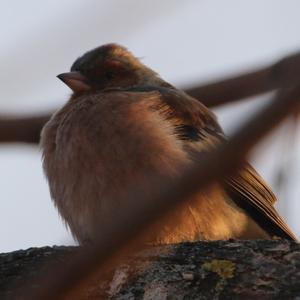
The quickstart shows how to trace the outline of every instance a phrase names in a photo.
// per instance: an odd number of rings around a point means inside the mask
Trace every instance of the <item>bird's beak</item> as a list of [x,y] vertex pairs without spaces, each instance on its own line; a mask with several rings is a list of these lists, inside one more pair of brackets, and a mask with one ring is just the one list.
[[71,72],[63,73],[56,76],[60,79],[60,80],[64,82],[67,86],[71,88],[74,92],[79,93],[86,91],[90,89],[90,86],[88,85],[86,77],[79,72],[75,71],[73,71]]

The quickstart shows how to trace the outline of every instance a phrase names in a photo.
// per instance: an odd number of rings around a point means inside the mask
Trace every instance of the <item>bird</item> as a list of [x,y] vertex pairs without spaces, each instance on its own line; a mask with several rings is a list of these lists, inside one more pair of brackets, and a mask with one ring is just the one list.
[[[123,46],[113,43],[100,46],[87,52],[73,63],[69,72],[56,76],[73,91],[63,107],[53,114],[42,130],[41,137],[41,145],[43,156],[43,168],[49,183],[51,197],[61,216],[76,240],[81,244],[91,243],[96,240],[101,228],[117,217],[122,199],[126,199],[132,187],[137,186],[151,195],[150,176],[177,178],[184,168],[196,163],[196,154],[204,153],[216,147],[227,139],[213,112],[196,99],[166,81]],[[159,230],[145,236],[145,242],[156,244],[165,244],[204,240],[249,239],[271,239],[276,238],[296,240],[295,236],[291,230],[275,209],[276,197],[267,184],[249,163],[245,162],[242,168],[233,176],[226,177],[222,183],[215,183],[207,189],[198,193],[164,218],[158,226]]]

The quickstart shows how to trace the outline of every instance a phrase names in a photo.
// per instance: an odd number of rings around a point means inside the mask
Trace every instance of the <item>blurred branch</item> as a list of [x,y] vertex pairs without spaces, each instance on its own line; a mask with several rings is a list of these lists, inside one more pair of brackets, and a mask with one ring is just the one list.
[[[245,98],[280,88],[292,87],[299,82],[300,74],[300,52],[289,56],[270,66],[251,72],[235,76],[208,84],[192,87],[184,90],[189,94],[198,99],[204,104],[209,107],[235,102]],[[34,117],[0,117],[0,142],[12,142],[39,143],[40,133],[43,126],[51,116],[51,113]]]
[[164,215],[168,210],[176,208],[181,203],[203,188],[207,188],[214,181],[220,181],[226,176],[234,174],[243,163],[250,149],[263,137],[292,112],[299,109],[300,99],[300,85],[293,89],[289,89],[279,93],[275,96],[272,102],[242,126],[238,130],[228,141],[209,153],[201,154],[197,163],[175,180],[155,177],[153,181],[153,190],[151,195],[146,195],[137,186],[130,197],[119,202],[121,206],[119,210],[120,212],[107,227],[103,227],[99,232],[99,239],[92,248],[85,248],[72,258],[72,263],[65,264],[63,269],[53,268],[48,276],[47,275],[38,294],[30,295],[30,299],[61,299],[72,292],[70,299],[76,299],[75,295],[77,294],[85,281],[100,268],[103,274],[107,266],[115,266],[124,255],[124,247],[129,244],[131,249],[138,250],[141,246],[137,239],[142,232]]
[[266,67],[239,75],[213,82],[205,85],[194,86],[185,90],[190,95],[200,100],[204,104],[209,107],[213,107],[238,101],[248,97],[271,91],[275,89],[291,87],[298,83],[300,78],[300,53],[298,52],[293,55],[287,56],[276,63]]
[[0,142],[17,142],[32,143],[36,144],[39,143],[40,135],[41,130],[44,125],[50,118],[51,114],[46,114],[42,115],[29,117],[12,117],[0,116]]

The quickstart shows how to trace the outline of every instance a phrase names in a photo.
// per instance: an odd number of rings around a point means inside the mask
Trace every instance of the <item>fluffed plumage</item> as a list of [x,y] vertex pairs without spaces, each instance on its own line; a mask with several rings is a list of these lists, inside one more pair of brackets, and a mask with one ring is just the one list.
[[[102,226],[114,218],[118,210],[118,200],[125,199],[129,189],[135,184],[141,186],[147,194],[152,192],[147,177],[151,174],[176,177],[184,167],[195,162],[195,154],[201,152],[210,150],[226,138],[213,113],[198,101],[164,81],[153,71],[144,65],[124,48],[115,44],[108,44],[95,49],[87,53],[73,64],[71,72],[58,75],[74,92],[69,101],[51,119],[43,129],[41,142],[44,156],[44,169],[49,181],[51,195],[60,213],[80,243],[94,240]],[[237,176],[226,178],[222,184],[215,184],[210,188],[198,194],[175,211],[171,211],[161,223],[161,231],[145,237],[145,241],[151,241],[155,243],[172,243],[186,241],[237,238],[245,239],[278,237],[295,240],[296,238],[274,208],[276,198],[265,182],[250,165],[246,164]]]

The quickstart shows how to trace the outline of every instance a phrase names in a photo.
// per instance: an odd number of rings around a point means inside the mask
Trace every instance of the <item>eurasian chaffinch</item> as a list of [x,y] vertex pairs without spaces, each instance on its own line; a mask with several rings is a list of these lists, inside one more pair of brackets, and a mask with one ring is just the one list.
[[[165,81],[156,73],[144,65],[125,48],[115,44],[108,44],[89,51],[75,61],[70,72],[57,76],[74,91],[68,101],[51,119],[44,127],[41,142],[44,157],[43,166],[49,182],[52,199],[77,240],[81,243],[95,239],[100,228],[116,216],[119,208],[118,202],[126,198],[130,189],[136,185],[143,188],[147,194],[152,192],[148,176],[155,174],[162,176],[177,176],[184,167],[195,162],[195,153],[207,151],[225,139],[224,135],[213,113],[198,101]],[[161,230],[144,238],[155,243],[173,243],[185,241],[226,239],[231,238],[250,239],[279,237],[293,240],[297,239],[274,208],[275,196],[263,180],[248,163],[235,177],[226,178],[222,184],[217,183],[194,197],[161,221]]]

